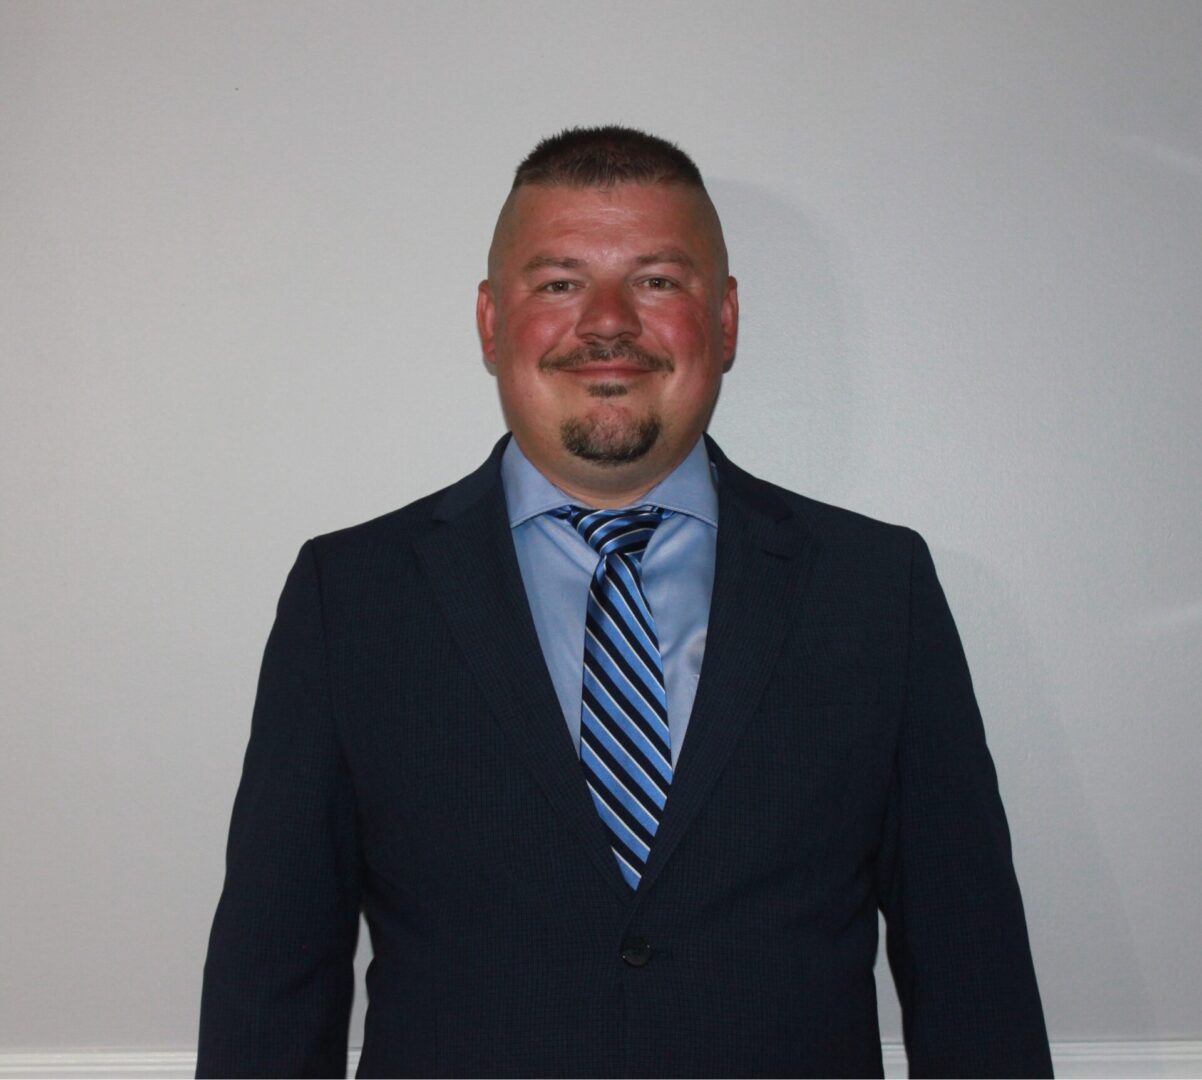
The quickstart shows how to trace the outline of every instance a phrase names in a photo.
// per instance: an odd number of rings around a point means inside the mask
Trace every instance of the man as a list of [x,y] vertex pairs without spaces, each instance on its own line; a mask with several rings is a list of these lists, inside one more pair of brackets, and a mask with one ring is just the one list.
[[1050,1058],[1002,806],[962,651],[927,550],[918,535],[793,495],[738,470],[703,433],[735,353],[739,307],[719,222],[694,164],[673,145],[625,128],[570,130],[539,145],[521,166],[499,219],[477,305],[478,329],[511,432],[477,473],[386,517],[305,543],[283,592],[264,663],[205,974],[199,1065],[200,1075],[343,1074],[359,912],[366,913],[374,954],[360,1075],[881,1075],[874,977],[878,907],[885,914],[912,1075],[1050,1075]]

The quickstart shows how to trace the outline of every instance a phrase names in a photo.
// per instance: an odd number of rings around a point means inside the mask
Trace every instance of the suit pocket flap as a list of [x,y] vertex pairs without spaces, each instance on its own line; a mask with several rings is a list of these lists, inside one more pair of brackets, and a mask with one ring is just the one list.
[[765,696],[782,704],[788,701],[810,705],[847,705],[873,703],[880,699],[880,681],[878,671],[865,666],[828,665],[818,668],[792,671],[787,678],[773,680]]

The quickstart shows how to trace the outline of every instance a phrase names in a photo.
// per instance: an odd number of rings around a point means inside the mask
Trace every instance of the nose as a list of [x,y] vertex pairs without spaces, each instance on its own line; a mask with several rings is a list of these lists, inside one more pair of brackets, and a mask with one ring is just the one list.
[[577,336],[585,340],[613,340],[625,337],[637,337],[641,332],[641,322],[631,296],[624,285],[608,285],[594,284],[587,293],[586,302],[580,312],[576,328]]

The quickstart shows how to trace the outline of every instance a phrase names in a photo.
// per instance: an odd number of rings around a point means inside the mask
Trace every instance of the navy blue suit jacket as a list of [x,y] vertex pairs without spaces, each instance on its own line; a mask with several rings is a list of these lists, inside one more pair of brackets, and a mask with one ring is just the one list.
[[720,523],[712,609],[698,694],[664,816],[637,893],[620,879],[542,659],[515,557],[498,470],[503,440],[484,467],[451,488],[376,520],[305,543],[285,586],[266,651],[228,846],[227,871],[204,972],[199,1075],[344,1075],[359,910],[366,914],[374,955],[367,977],[369,1004],[359,1075],[568,1076],[881,1075],[874,967],[882,909],[912,1075],[1051,1075],[1048,1046],[1002,804],[960,643],[925,544],[915,533],[811,501],[751,477],[709,445],[719,472]]

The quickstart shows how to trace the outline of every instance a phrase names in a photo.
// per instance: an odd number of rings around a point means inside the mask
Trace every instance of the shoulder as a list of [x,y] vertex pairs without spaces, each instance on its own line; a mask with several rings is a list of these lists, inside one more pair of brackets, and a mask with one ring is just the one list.
[[451,488],[447,487],[418,499],[402,507],[373,518],[313,537],[310,542],[323,559],[352,557],[380,550],[391,550],[409,543],[428,532],[434,527],[434,510]]
[[415,546],[453,519],[467,516],[478,510],[503,515],[504,497],[500,477],[500,458],[506,439],[502,439],[489,457],[480,467],[460,480],[397,509],[366,521],[314,537],[309,543],[320,568],[335,568],[343,574],[365,573],[378,566],[399,568],[414,559]]
[[770,516],[780,526],[806,535],[809,540],[825,550],[854,549],[908,556],[916,543],[921,544],[921,538],[909,527],[876,519],[853,510],[823,502],[758,477],[730,461],[711,440],[710,450],[718,470],[720,487],[726,487],[733,495],[732,502],[753,512]]
[[915,535],[912,529],[904,525],[884,521],[847,508],[827,503],[764,481],[760,481],[788,505],[795,518],[804,523],[815,536],[833,541],[874,544],[909,544]]
[[[921,536],[913,529],[821,501],[739,471],[719,473],[720,485],[729,478],[729,486],[738,490],[738,498],[723,503],[723,516],[729,506],[740,508],[753,502],[772,508],[777,521],[770,532],[759,532],[765,550],[787,557],[804,583],[807,609],[815,624],[862,636],[864,649],[873,641],[898,640],[909,632],[915,592],[927,590],[937,579],[930,553]],[[719,542],[727,518],[719,516]],[[753,522],[762,512],[745,515]]]

